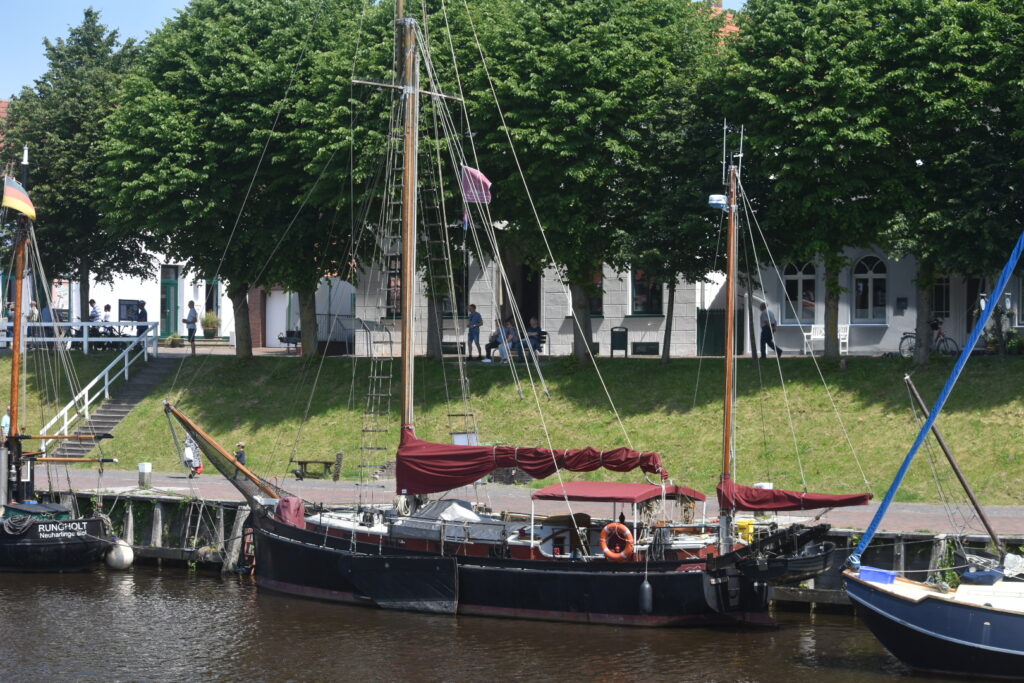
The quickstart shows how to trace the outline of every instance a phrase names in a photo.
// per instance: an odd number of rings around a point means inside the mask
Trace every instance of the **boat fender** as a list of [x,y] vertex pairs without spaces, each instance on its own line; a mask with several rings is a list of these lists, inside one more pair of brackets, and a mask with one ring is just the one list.
[[[623,562],[629,560],[633,553],[634,547],[634,538],[632,533],[625,524],[617,522],[611,522],[602,529],[600,537],[600,546],[606,558],[614,562]],[[608,543],[609,539],[613,534],[617,538],[625,541],[625,545],[620,551],[609,547]]]
[[640,610],[645,614],[651,614],[653,611],[653,589],[649,581],[645,578],[640,587],[640,601],[639,599]]
[[129,568],[133,564],[134,554],[132,547],[122,539],[117,539],[116,541],[108,551],[105,558],[107,566],[116,570],[124,570]]

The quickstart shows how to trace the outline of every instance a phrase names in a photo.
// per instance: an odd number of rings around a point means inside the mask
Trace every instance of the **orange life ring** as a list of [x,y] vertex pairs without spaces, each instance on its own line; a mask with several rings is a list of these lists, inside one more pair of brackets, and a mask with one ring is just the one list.
[[[617,522],[611,522],[602,529],[600,537],[600,546],[604,554],[607,559],[616,562],[623,562],[628,560],[632,556],[634,548],[634,538],[632,533],[624,524]],[[625,541],[625,546],[620,550],[609,548],[608,544],[609,538],[614,534],[617,539]]]

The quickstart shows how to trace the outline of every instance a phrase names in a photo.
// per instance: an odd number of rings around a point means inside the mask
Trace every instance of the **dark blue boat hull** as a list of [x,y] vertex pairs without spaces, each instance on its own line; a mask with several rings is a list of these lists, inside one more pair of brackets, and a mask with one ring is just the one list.
[[891,593],[874,584],[859,579],[846,573],[846,588],[859,616],[884,646],[895,656],[911,668],[922,671],[966,676],[1019,679],[1024,677],[1024,614],[935,599],[911,600]]
[[[646,626],[736,623],[773,624],[767,614],[770,587],[747,580],[738,571],[677,571],[678,563],[649,563],[646,576],[644,563],[628,564],[530,561],[474,557],[443,557],[426,553],[396,553],[394,548],[381,556],[380,547],[350,542],[297,528],[264,515],[254,515],[255,551],[255,578],[258,586],[279,592],[322,600],[413,611],[572,622]],[[651,603],[648,610],[642,606],[641,586],[646,578],[651,585]]]

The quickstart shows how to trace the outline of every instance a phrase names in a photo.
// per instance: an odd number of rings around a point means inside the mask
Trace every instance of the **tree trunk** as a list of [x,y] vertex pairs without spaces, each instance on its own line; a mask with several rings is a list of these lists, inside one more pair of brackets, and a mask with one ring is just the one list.
[[661,364],[669,364],[672,335],[674,313],[676,282],[676,278],[673,277],[669,287],[663,348],[660,360]]
[[249,290],[248,285],[235,286],[233,285],[228,288],[228,293],[233,305],[235,332],[236,358],[248,359],[253,357],[252,342],[247,295]]
[[933,306],[932,297],[935,271],[934,262],[929,259],[920,259],[918,263],[918,273],[915,281],[916,293],[916,316],[915,329],[918,341],[915,350],[913,361],[915,365],[924,365],[929,361],[933,334],[929,322],[933,315]]
[[573,352],[579,363],[589,363],[590,354],[589,349],[592,339],[592,331],[589,301],[589,297],[584,286],[570,283],[570,291],[574,316],[573,333]]
[[441,361],[443,357],[442,333],[443,329],[442,307],[440,305],[442,299],[427,295],[427,343],[426,354],[427,358],[437,361]]
[[302,355],[306,358],[315,357],[318,353],[318,333],[316,313],[316,302],[315,298],[316,288],[311,290],[298,292]]
[[[90,307],[87,305],[90,298],[90,289],[89,274],[91,266],[91,260],[83,256],[80,261],[79,270],[79,292],[80,320],[88,322]],[[68,322],[72,322],[72,316],[69,310]]]
[[838,315],[840,295],[842,290],[839,280],[839,274],[841,267],[841,262],[837,256],[825,257],[825,308],[824,327],[825,335],[824,358],[838,362],[839,358],[838,327]]

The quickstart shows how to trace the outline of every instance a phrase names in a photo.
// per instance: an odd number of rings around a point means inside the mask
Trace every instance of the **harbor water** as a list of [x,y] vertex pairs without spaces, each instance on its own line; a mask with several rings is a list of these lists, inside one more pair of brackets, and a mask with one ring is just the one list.
[[411,614],[321,603],[260,592],[248,579],[138,566],[129,572],[100,571],[61,575],[0,575],[0,656],[5,681],[180,681],[184,680],[263,681],[401,680],[442,681],[540,679],[566,681],[642,680],[705,681],[826,681],[830,683],[920,680],[886,652],[852,614],[777,612],[780,628],[767,630],[689,629],[641,629]]

